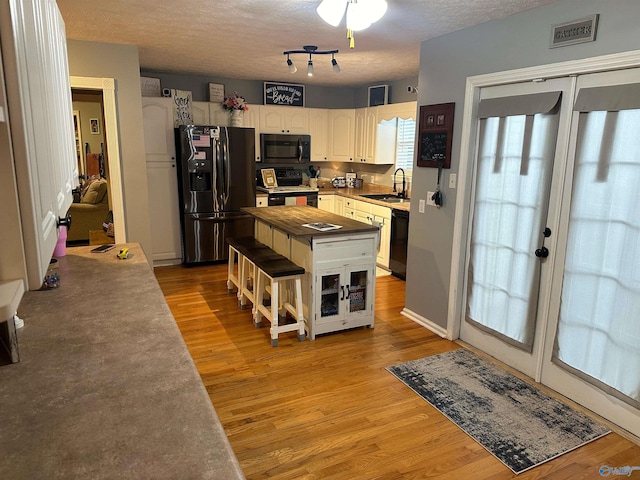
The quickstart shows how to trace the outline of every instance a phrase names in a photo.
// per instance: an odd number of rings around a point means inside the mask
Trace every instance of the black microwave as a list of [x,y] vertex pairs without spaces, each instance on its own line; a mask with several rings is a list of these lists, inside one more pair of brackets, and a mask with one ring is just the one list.
[[260,141],[262,163],[281,164],[306,163],[310,162],[310,135],[284,134],[260,134]]

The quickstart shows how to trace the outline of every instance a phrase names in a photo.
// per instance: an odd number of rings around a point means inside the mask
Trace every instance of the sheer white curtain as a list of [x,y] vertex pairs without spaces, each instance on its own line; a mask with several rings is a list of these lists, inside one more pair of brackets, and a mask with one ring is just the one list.
[[467,320],[487,329],[510,343],[529,350],[533,342],[539,280],[539,260],[532,254],[540,244],[547,211],[550,177],[553,167],[553,153],[557,132],[557,114],[535,114],[482,119],[480,125],[480,137],[477,167],[475,201],[469,268]]
[[581,372],[622,394],[621,398],[636,404],[640,401],[640,110],[623,110],[616,112],[597,111],[580,114],[566,260],[565,265],[560,316],[554,355],[554,359],[576,371]]

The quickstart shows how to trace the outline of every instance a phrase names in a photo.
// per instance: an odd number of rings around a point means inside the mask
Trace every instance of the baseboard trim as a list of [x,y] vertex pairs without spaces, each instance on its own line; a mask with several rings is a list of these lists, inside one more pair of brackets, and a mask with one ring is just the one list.
[[418,324],[429,330],[442,338],[452,340],[448,338],[446,329],[419,315],[412,311],[404,307],[400,314],[406,317]]

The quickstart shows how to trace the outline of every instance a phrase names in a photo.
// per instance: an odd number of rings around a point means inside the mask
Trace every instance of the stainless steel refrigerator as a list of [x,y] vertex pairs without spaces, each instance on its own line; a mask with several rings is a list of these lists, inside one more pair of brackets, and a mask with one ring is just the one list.
[[239,210],[244,206],[255,206],[255,129],[247,128],[189,125],[176,128],[176,150],[178,162],[178,178],[183,246],[183,263],[189,265],[227,260],[228,249],[225,238],[253,234],[253,219]]

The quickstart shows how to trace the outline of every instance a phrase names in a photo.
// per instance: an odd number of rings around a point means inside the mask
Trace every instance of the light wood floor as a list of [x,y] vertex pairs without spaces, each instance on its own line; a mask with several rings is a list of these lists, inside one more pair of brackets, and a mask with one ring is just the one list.
[[[298,342],[295,332],[281,335],[277,349],[270,346],[268,328],[257,329],[252,326],[250,310],[239,310],[235,296],[226,292],[226,265],[187,268],[181,266],[161,267],[154,271],[233,448],[248,479],[403,479],[422,478],[445,479],[506,479],[515,477],[511,471],[432,407],[385,370],[387,366],[458,348],[457,344],[442,339],[400,315],[404,302],[404,282],[392,276],[378,277],[375,329],[362,328],[318,337],[315,341]],[[616,467],[640,465],[640,447],[616,434],[611,434],[520,475],[518,479],[598,479],[601,464]],[[631,478],[640,476],[640,472],[633,472]]]

